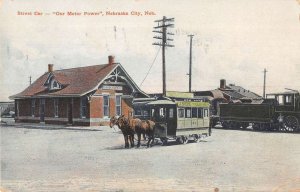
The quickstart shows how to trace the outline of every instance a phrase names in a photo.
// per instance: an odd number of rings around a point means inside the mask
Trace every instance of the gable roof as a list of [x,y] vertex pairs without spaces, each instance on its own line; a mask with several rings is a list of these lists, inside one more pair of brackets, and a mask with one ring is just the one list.
[[[92,91],[97,89],[99,85],[103,82],[106,77],[113,72],[113,70],[119,66],[126,74],[128,78],[132,81],[132,80],[121,65],[122,64],[116,63],[108,64],[98,65],[83,67],[73,68],[60,70],[56,70],[51,72],[48,72],[39,77],[39,78],[23,91],[17,94],[9,97],[12,99],[31,97],[48,97],[67,96],[65,97],[72,96],[81,96],[86,94]],[[45,82],[50,78],[50,76],[60,83],[62,85],[62,89],[57,90],[53,91],[49,91],[47,86],[45,86]],[[133,81],[133,84],[137,90],[146,95],[146,94],[139,89]]]
[[[234,91],[235,92],[237,93],[235,95],[238,97],[234,97],[237,98],[244,98],[242,97],[253,99],[261,99],[262,97],[255,93],[251,91],[247,90],[240,86],[232,85],[234,84],[230,84],[226,86],[228,88]],[[242,95],[241,96],[237,96],[238,95]]]

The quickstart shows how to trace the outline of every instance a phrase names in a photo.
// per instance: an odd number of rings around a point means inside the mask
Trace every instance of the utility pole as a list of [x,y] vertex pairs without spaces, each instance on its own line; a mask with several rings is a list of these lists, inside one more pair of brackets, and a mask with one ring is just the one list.
[[264,72],[264,79],[263,92],[263,98],[265,98],[265,94],[266,84],[266,74],[267,70],[265,68],[263,72]]
[[192,39],[194,35],[188,35],[190,38],[190,51],[189,66],[189,74],[188,72],[189,78],[189,92],[191,92],[192,80]]
[[30,75],[29,80],[30,86],[32,84],[32,80],[31,82],[32,77]]
[[[174,22],[174,18],[168,18],[164,16],[162,20],[158,20],[154,21],[157,22],[158,26],[153,28],[156,29],[152,32],[159,34],[157,36],[156,34],[153,38],[161,40],[160,42],[153,43],[153,45],[163,46],[162,47],[162,71],[163,89],[163,96],[166,96],[166,74],[165,57],[165,48],[168,47],[174,47],[174,45],[169,44],[168,41],[173,41],[173,39],[167,38],[167,35],[175,35],[172,33],[167,32],[167,28],[170,27],[174,27],[174,24],[171,23]],[[160,29],[159,31],[155,31],[158,29]]]

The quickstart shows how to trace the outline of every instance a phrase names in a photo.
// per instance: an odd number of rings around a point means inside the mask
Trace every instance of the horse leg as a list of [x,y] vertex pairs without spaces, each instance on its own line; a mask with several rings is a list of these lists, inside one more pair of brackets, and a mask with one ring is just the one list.
[[131,147],[134,147],[134,134],[132,134],[131,133],[130,138]]
[[143,134],[143,140],[145,141],[146,140],[145,131]]
[[[154,133],[149,133],[151,134],[148,134],[149,139],[147,145],[148,148],[150,146],[151,148],[154,142]],[[152,140],[152,142],[150,141]],[[150,143],[151,142],[151,145]]]
[[140,147],[141,135],[141,133],[139,132],[137,133],[138,139],[137,148]]
[[128,137],[129,136],[124,134],[125,148],[129,148]]

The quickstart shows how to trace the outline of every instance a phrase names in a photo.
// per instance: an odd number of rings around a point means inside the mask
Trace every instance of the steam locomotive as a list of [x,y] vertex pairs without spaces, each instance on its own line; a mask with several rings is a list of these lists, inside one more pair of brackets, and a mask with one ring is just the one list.
[[295,132],[300,131],[300,98],[299,91],[293,90],[288,90],[288,91],[279,93],[267,94],[266,99],[264,99],[262,103],[258,104],[244,103],[223,103],[219,104],[218,114],[216,115],[220,124],[221,124],[223,128],[232,128],[245,129],[251,126],[255,130],[265,131],[270,130],[291,132]]

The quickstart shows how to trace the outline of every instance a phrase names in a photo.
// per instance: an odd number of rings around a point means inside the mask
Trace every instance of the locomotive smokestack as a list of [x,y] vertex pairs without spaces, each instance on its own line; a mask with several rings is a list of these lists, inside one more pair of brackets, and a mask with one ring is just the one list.
[[220,82],[220,89],[225,89],[226,87],[226,80],[225,79],[221,79]]

